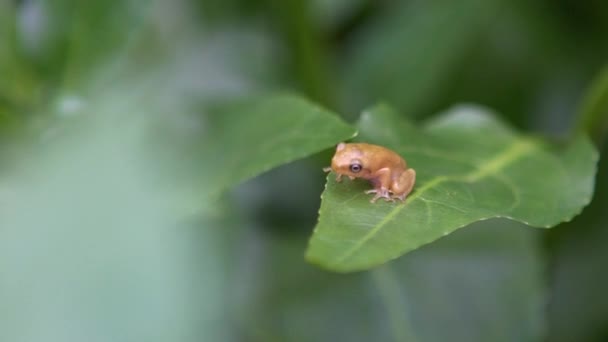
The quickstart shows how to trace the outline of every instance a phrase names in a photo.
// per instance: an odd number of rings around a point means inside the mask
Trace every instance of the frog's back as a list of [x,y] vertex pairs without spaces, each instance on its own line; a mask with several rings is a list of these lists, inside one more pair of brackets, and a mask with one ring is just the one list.
[[384,167],[401,168],[405,169],[407,166],[405,161],[400,155],[393,151],[385,147],[377,145],[365,143],[351,143],[351,148],[359,151],[363,154],[366,159],[374,165],[381,165]]

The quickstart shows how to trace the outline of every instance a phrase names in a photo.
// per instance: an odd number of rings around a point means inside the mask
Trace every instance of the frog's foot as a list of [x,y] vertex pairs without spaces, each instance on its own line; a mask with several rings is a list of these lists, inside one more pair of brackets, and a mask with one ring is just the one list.
[[[342,178],[342,174],[337,174],[335,179],[337,182],[341,182]],[[327,167],[324,167],[322,170],[325,172],[331,172],[332,170],[331,166]]]
[[392,198],[393,199],[397,199],[401,201],[405,201],[405,200],[407,196],[407,194],[403,194],[398,196],[393,195]]
[[365,194],[370,194],[375,193],[375,195],[370,201],[371,203],[375,203],[376,199],[383,198],[387,201],[394,201],[394,200],[390,195],[388,190],[386,189],[372,189],[370,190],[365,191]]

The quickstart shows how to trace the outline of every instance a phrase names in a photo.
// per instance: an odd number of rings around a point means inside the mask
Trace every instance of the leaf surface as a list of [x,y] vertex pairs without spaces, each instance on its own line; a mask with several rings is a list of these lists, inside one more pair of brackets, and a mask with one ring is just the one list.
[[371,268],[435,240],[473,222],[494,217],[505,217],[537,227],[550,227],[574,217],[588,204],[592,196],[597,157],[596,151],[586,137],[579,137],[566,146],[554,146],[538,138],[520,135],[498,120],[490,113],[478,107],[457,107],[421,128],[416,127],[398,116],[389,107],[379,106],[363,114],[359,123],[362,141],[384,145],[398,152],[417,173],[416,187],[405,202],[371,204],[369,195],[362,193],[371,186],[363,181],[337,183],[330,173],[323,196],[318,223],[308,247],[307,260],[333,270],[345,272]]

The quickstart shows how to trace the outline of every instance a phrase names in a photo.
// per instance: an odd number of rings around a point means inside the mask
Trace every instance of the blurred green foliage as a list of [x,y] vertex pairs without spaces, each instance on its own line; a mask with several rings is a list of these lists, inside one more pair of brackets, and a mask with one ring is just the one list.
[[[396,1],[262,0],[162,0],[152,1],[0,0],[0,302],[0,341],[370,341],[602,341],[608,339],[606,287],[607,197],[606,148],[602,145],[595,197],[590,207],[573,220],[545,233],[497,219],[475,224],[372,271],[348,275],[329,274],[306,263],[303,257],[316,217],[331,149],[307,159],[281,166],[242,184],[247,177],[327,148],[353,134],[331,111],[352,122],[364,108],[382,100],[395,106],[398,112],[420,121],[458,102],[475,102],[493,109],[521,130],[565,139],[582,127],[600,143],[606,135],[605,79],[600,75],[608,60],[608,1],[535,0]],[[296,112],[291,105],[267,107],[284,115],[257,120],[254,104],[227,115],[223,108],[243,107],[242,97],[264,98],[276,90],[300,93],[313,102],[296,99]],[[256,148],[272,149],[275,136],[285,137],[274,141],[282,156],[252,154]],[[211,199],[207,191],[234,185],[230,193]],[[298,127],[298,117],[312,114],[308,126]],[[187,180],[198,173],[202,181],[188,188]]]

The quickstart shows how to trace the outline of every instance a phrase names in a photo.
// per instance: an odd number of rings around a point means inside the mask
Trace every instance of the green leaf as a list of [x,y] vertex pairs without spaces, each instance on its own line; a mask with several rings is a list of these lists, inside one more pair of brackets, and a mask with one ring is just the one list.
[[381,106],[364,113],[359,123],[361,140],[386,146],[400,153],[417,172],[416,186],[405,202],[371,204],[369,195],[362,193],[371,186],[363,181],[337,183],[330,173],[323,195],[318,224],[311,239],[307,253],[308,260],[335,271],[353,271],[371,268],[435,240],[473,222],[494,217],[505,217],[537,227],[550,227],[575,217],[591,199],[598,154],[587,138],[582,136],[575,139],[567,146],[558,148],[539,139],[518,134],[482,109],[474,107],[458,107],[420,129],[400,118],[389,108]]
[[605,66],[591,85],[582,102],[578,115],[578,121],[576,129],[577,133],[583,132],[591,136],[599,147],[605,140],[608,133],[608,66]]
[[194,169],[198,171],[194,176],[204,182],[204,190],[207,194],[214,195],[230,187],[278,166],[313,154],[334,145],[340,141],[351,138],[355,135],[355,129],[347,124],[334,114],[300,97],[289,95],[272,95],[243,101],[211,112],[206,116],[201,124],[203,138],[189,155],[200,156],[198,162],[202,164]]

